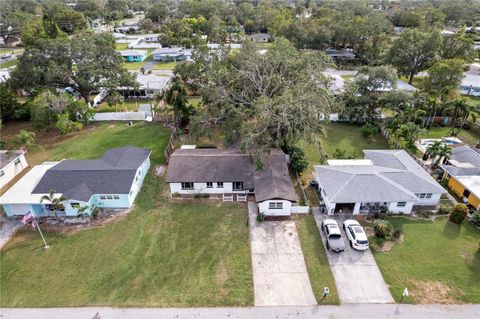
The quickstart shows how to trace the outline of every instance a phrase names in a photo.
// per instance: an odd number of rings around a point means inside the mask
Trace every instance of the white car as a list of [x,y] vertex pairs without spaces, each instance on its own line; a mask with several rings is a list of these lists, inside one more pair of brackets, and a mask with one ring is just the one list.
[[351,247],[357,250],[366,250],[369,248],[369,244],[367,236],[364,230],[358,222],[357,220],[349,219],[344,221],[343,225],[343,229],[344,229],[350,242]]

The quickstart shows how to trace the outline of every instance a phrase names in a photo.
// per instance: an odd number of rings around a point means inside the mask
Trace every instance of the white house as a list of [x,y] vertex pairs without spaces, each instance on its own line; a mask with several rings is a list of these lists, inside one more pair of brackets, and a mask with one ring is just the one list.
[[167,178],[172,196],[191,196],[207,194],[211,197],[220,197],[230,196],[238,198],[243,198],[247,195],[255,196],[255,200],[260,213],[270,216],[290,216],[291,208],[297,201],[296,195],[288,173],[287,159],[285,154],[280,150],[272,149],[270,154],[264,161],[262,170],[257,170],[250,156],[236,149],[178,149],[170,156]]
[[460,90],[461,94],[465,95],[480,96],[480,65],[479,63],[475,63],[470,66],[470,67],[468,72],[464,73],[464,76],[461,83]]
[[152,56],[153,60],[158,61],[166,62],[169,61],[191,61],[191,59],[192,51],[188,49],[182,48],[184,47],[171,48],[165,47],[167,48],[158,48],[152,52]]
[[125,97],[123,98],[132,99],[139,99],[154,98],[156,94],[161,94],[167,86],[172,76],[161,76],[153,74],[146,74],[136,73],[136,80],[139,85],[138,89],[131,87],[120,87],[116,90]]
[[330,165],[315,165],[315,172],[316,180],[319,185],[319,189],[328,213],[332,214],[342,212],[361,214],[378,211],[384,209],[394,213],[401,213],[410,214],[415,208],[437,208],[441,195],[447,191],[440,185],[407,153],[403,150],[364,150],[365,160],[328,161]]
[[25,155],[25,152],[20,150],[10,152],[6,150],[0,150],[0,188],[2,189],[8,183],[17,175],[23,171],[23,170],[29,166],[28,162]]

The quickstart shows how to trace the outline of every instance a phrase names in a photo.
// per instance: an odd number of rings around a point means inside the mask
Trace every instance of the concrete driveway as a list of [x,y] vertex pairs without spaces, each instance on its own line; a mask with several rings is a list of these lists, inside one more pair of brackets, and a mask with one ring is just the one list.
[[23,225],[20,219],[8,219],[2,216],[0,218],[0,248],[4,246],[18,229],[22,227]]
[[[344,252],[338,253],[327,251],[327,256],[332,269],[340,299],[342,304],[375,303],[393,303],[394,301],[370,250],[364,251],[358,251],[351,248],[347,236],[343,230],[342,224],[344,220],[352,216],[338,215],[328,217],[336,220],[342,229],[342,236],[344,240],[346,248]],[[320,232],[323,243],[326,245],[326,238],[324,233],[321,229],[321,223],[327,216],[322,214],[315,212],[315,219]]]
[[317,303],[313,294],[308,275],[295,224],[293,221],[271,222],[258,223],[256,220],[256,207],[254,202],[248,202],[251,249],[254,285],[255,306],[299,306],[316,305]]

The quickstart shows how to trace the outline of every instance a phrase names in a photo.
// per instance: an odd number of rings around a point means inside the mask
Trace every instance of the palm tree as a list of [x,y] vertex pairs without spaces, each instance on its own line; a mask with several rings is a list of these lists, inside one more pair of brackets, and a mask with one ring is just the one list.
[[52,206],[54,210],[55,219],[56,218],[58,218],[57,214],[57,210],[58,210],[64,207],[63,206],[62,202],[67,200],[66,197],[65,198],[62,194],[60,197],[56,197],[55,195],[55,191],[51,189],[48,195],[43,195],[40,200],[40,203],[43,203],[45,201],[49,201]]
[[457,136],[466,123],[466,122],[471,116],[474,123],[477,117],[480,113],[480,108],[477,106],[469,104],[466,99],[463,98],[452,102],[448,104],[444,111],[446,113],[452,115],[453,119],[453,123],[451,132],[452,136]]
[[16,144],[20,146],[20,147],[25,153],[26,158],[28,163],[30,163],[27,153],[27,147],[31,147],[36,145],[35,142],[35,133],[33,132],[28,131],[24,130],[21,130],[16,136]]
[[428,147],[425,153],[428,157],[433,159],[434,161],[433,165],[432,167],[436,168],[442,159],[446,159],[450,156],[452,152],[451,148],[442,141],[436,141],[431,144]]

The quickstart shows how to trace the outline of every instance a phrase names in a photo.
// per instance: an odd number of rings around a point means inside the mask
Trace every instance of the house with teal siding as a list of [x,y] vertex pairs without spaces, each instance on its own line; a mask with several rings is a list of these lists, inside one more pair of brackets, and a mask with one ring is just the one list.
[[142,62],[147,58],[148,52],[147,50],[135,50],[131,49],[133,50],[122,50],[118,51],[122,57],[124,61],[129,62]]
[[[77,216],[81,208],[86,207],[82,213],[91,214],[94,208],[122,209],[131,207],[142,185],[150,166],[150,150],[134,147],[122,147],[108,150],[99,160],[65,160],[58,162],[45,162],[34,167],[4,194],[0,198],[0,203],[7,217],[21,216],[30,212],[39,217],[56,214],[60,216]],[[42,196],[49,194],[52,189],[57,197],[62,196],[67,199],[62,202],[63,208],[55,213],[50,201],[41,201]]]

